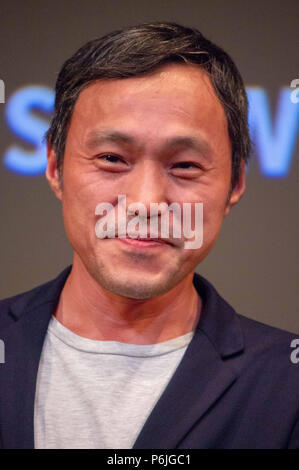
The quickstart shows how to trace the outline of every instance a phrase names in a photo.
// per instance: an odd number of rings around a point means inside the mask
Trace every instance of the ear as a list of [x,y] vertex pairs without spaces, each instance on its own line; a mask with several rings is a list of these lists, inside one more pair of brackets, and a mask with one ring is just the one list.
[[48,161],[46,171],[46,177],[51,188],[55,194],[57,198],[61,200],[62,198],[62,193],[61,184],[57,167],[56,158],[56,154],[52,147],[47,143],[47,155]]
[[238,182],[231,193],[229,201],[228,201],[225,209],[224,216],[228,215],[228,214],[233,206],[240,200],[244,193],[246,188],[245,166],[245,162],[243,161],[242,160],[241,164],[239,181]]

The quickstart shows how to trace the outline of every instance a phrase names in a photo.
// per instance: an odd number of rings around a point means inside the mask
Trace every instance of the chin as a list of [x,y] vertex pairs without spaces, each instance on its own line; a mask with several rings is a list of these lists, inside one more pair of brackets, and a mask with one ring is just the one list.
[[155,276],[146,274],[142,276],[141,275],[131,276],[130,275],[116,276],[115,273],[111,275],[107,274],[103,276],[103,271],[101,274],[96,277],[97,282],[106,289],[120,296],[129,298],[142,300],[143,299],[147,299],[159,296],[169,291],[174,285],[174,276],[166,276],[163,280],[161,274]]

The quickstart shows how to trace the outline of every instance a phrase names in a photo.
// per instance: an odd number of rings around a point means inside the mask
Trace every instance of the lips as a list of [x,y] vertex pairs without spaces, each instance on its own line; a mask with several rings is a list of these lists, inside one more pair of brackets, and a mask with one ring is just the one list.
[[135,233],[133,234],[136,236],[130,236],[127,232],[126,237],[118,236],[117,229],[113,235],[114,236],[109,236],[103,237],[107,240],[117,240],[122,241],[128,245],[139,247],[162,246],[168,245],[174,247],[180,247],[179,248],[183,246],[183,240],[179,239],[180,238],[174,239],[165,238],[159,237],[151,237],[150,234],[146,237],[143,237]]
[[147,243],[156,243],[173,245],[175,243],[172,243],[169,239],[160,237],[150,236],[150,233],[148,233],[147,237],[143,237],[133,232],[130,237],[130,233],[127,233],[125,237],[119,237],[117,231],[116,232],[115,238],[121,240],[125,240],[142,242]]
[[150,238],[138,237],[134,238],[130,237],[127,236],[126,238],[116,237],[116,240],[118,240],[123,243],[129,246],[137,248],[150,248],[159,247],[167,245],[172,245],[170,241],[160,238]]
[[126,239],[141,241],[148,242],[154,242],[167,244],[171,244],[171,242],[169,240],[160,238],[153,238],[149,237],[145,238],[141,237],[131,237],[127,236]]

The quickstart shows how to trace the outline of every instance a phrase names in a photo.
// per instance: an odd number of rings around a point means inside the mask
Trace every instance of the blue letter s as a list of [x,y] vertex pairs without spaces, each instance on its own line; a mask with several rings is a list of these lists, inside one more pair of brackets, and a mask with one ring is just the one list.
[[52,113],[54,105],[54,92],[50,88],[41,86],[28,86],[17,91],[9,100],[6,107],[6,117],[8,125],[15,134],[30,144],[35,146],[37,150],[29,152],[17,146],[10,146],[4,156],[4,163],[7,168],[15,172],[28,175],[36,175],[44,172],[46,167],[47,160],[46,155],[46,145],[42,142],[44,135],[48,128],[49,123],[35,116],[31,113],[32,109],[39,110],[48,113]]

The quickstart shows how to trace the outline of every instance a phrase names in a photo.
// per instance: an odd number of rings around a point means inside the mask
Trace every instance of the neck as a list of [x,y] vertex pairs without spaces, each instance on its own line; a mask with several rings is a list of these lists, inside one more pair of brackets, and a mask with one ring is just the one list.
[[71,273],[68,277],[60,297],[55,313],[57,320],[70,330],[79,335],[94,340],[119,341],[134,344],[153,344],[169,340],[186,334],[194,330],[199,319],[199,313],[201,309],[201,300],[193,284],[193,273],[189,274],[184,280],[164,295],[150,299],[138,300],[120,296],[104,288],[91,276],[78,256],[75,256]]

